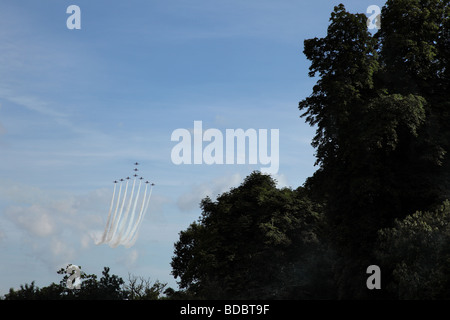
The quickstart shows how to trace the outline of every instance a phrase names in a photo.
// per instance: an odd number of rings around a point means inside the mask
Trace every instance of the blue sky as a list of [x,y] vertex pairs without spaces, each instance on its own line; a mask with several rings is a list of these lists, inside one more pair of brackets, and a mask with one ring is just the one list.
[[[207,195],[213,197],[238,185],[251,171],[260,169],[261,165],[174,165],[171,160],[171,150],[177,143],[170,140],[171,133],[178,128],[192,130],[195,120],[201,120],[204,128],[231,129],[280,129],[279,171],[275,176],[280,186],[299,187],[314,171],[314,149],[309,145],[314,132],[299,116],[298,102],[309,95],[316,80],[307,77],[309,63],[302,53],[304,39],[325,36],[332,7],[342,2],[350,12],[364,12],[369,5],[383,5],[383,1],[215,0],[88,1],[84,0],[3,0],[0,5],[0,223],[0,294],[6,294],[9,288],[34,281],[39,287],[60,281],[57,269],[68,264],[81,265],[84,272],[100,274],[104,266],[110,266],[111,272],[127,279],[128,273],[160,280],[176,288],[176,283],[171,274],[170,261],[179,232],[200,216],[199,201]],[[92,236],[104,229],[114,180],[131,175],[134,161],[140,162],[141,175],[156,183],[149,209],[136,244],[129,249],[95,245]],[[68,30],[66,8],[73,3],[81,8],[81,30]]]

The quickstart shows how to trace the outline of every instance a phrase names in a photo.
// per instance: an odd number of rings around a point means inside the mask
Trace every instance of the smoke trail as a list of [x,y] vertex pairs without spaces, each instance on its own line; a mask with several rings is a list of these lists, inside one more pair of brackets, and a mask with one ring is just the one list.
[[100,240],[97,242],[96,243],[97,245],[100,244],[104,243],[111,220],[111,215],[114,203],[116,188],[117,183],[114,183],[113,195],[112,196],[110,208],[109,210],[106,224],[105,229],[102,235]]
[[[147,180],[144,193],[141,197],[142,180],[141,176],[136,192],[136,179],[137,175],[135,172],[130,194],[128,194],[129,186],[129,177],[126,180],[125,188],[123,183],[124,179],[120,179],[120,184],[117,192],[116,180],[114,186],[110,206],[104,231],[100,238],[95,241],[96,245],[107,243],[113,248],[121,244],[129,248],[136,242],[140,227],[148,209],[154,183],[152,184],[148,193],[148,182]],[[133,171],[139,171],[136,167]],[[138,206],[139,208],[137,213]]]
[[[114,239],[116,235],[119,224],[122,218],[123,210],[126,200],[127,196],[128,184],[129,180],[128,179],[126,183],[124,195],[119,213],[119,215],[112,235],[112,239]],[[112,247],[116,247],[117,245],[113,246]],[[111,246],[111,244],[109,245]]]
[[[134,188],[136,179],[134,179],[133,184],[133,188],[129,202],[127,210],[121,222],[118,230],[118,234],[115,241],[112,244],[113,247],[115,247],[121,243],[122,235],[128,220],[127,221],[134,193]],[[139,196],[141,185],[141,180],[139,183],[137,194],[135,198],[135,199],[132,212],[132,216],[134,216],[134,214],[136,207],[137,200]]]
[[127,248],[133,246],[137,239],[142,221],[146,214],[147,210],[150,200],[152,192],[152,188],[154,187],[151,187],[150,190],[146,205],[142,213],[142,215],[140,215],[138,223],[135,225],[132,231],[132,235],[134,234],[133,238],[123,245]]
[[149,196],[146,204],[142,215],[139,220],[139,221],[135,226],[135,230],[132,232],[135,232],[133,239],[129,242],[125,244],[124,244],[126,248],[133,246],[137,239],[137,237],[139,233],[141,223],[146,214],[149,204],[152,192],[153,186],[150,189]]
[[121,182],[119,187],[119,191],[116,204],[112,222],[108,229],[106,238],[105,242],[109,242],[111,240],[112,236],[112,231],[115,225],[116,218],[121,196],[122,188],[122,182]]
[[127,208],[125,215],[122,220],[119,227],[119,233],[118,240],[115,241],[120,241],[120,239],[124,226],[125,225],[130,211],[131,205],[133,202],[134,193],[135,187],[136,177],[133,181],[133,185],[131,195],[128,203]]
[[[142,203],[141,208],[139,214],[139,215],[135,220],[135,212],[133,209],[132,215],[130,219],[126,230],[123,238],[124,243],[128,242],[130,239],[130,232],[132,228],[133,223],[133,221],[135,226],[139,221],[139,217],[141,215],[143,208],[144,205]],[[143,203],[144,203],[146,198],[147,192],[148,184],[146,184],[143,199]],[[136,197],[136,202],[138,198],[139,197]]]
[[131,230],[135,230],[139,222],[143,212],[144,206],[147,196],[148,184],[146,184],[144,194],[142,201],[141,207],[139,213],[139,214],[134,223],[133,227],[132,228],[132,223],[134,219],[134,213],[133,211],[133,216],[129,224],[124,237],[124,244],[128,243],[131,240],[133,233]]

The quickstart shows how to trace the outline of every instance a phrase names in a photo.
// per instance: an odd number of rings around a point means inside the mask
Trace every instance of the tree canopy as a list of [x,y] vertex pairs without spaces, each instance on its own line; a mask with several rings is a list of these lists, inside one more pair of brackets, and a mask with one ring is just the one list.
[[450,105],[448,60],[449,54],[449,0],[417,0],[413,1],[391,0],[383,7],[381,18],[381,29],[373,36],[366,28],[366,15],[348,13],[342,4],[334,8],[326,37],[305,40],[304,53],[311,63],[309,76],[320,76],[311,95],[299,103],[299,107],[308,123],[317,128],[312,144],[316,149],[318,170],[305,184],[315,201],[323,202],[326,219],[333,229],[329,239],[340,254],[336,268],[340,297],[365,297],[368,291],[361,287],[364,266],[379,263],[373,252],[379,229],[392,226],[396,218],[403,218],[417,210],[433,209],[450,196],[448,151],[450,145],[448,109]]
[[162,283],[157,280],[152,284],[150,280],[140,277],[130,275],[127,283],[120,276],[110,274],[110,268],[104,267],[101,278],[97,281],[97,275],[93,274],[87,274],[80,268],[80,289],[68,288],[67,283],[69,276],[66,272],[67,269],[62,268],[56,272],[63,276],[58,284],[54,283],[42,288],[37,287],[34,281],[30,284],[21,285],[17,290],[11,288],[8,294],[3,297],[6,300],[123,300],[127,299],[132,300],[155,300],[163,298],[163,295],[166,284]]
[[[214,202],[208,197],[201,202],[202,215],[197,222],[192,223],[187,230],[180,232],[180,239],[175,245],[175,255],[172,260],[173,275],[180,279],[179,285],[193,296],[218,299],[231,298],[251,299],[258,298],[307,297],[318,294],[309,271],[318,263],[318,252],[322,250],[319,239],[322,218],[318,207],[306,197],[302,188],[292,190],[287,188],[277,189],[275,181],[269,176],[253,171],[240,186],[222,194]],[[321,292],[325,297],[328,292]]]
[[424,212],[418,211],[401,220],[396,220],[393,227],[380,230],[376,253],[383,264],[390,266],[392,274],[392,281],[388,283],[387,290],[393,293],[396,299],[449,299],[450,277],[450,202],[445,201],[441,207],[432,212],[428,211]]
[[[241,186],[219,196],[216,201],[206,198],[201,202],[202,217],[181,233],[172,262],[173,274],[179,281],[180,287],[196,297],[223,298],[311,297],[364,298],[449,298],[448,268],[447,231],[448,203],[443,201],[450,197],[450,121],[449,70],[450,44],[449,21],[449,0],[388,0],[382,10],[380,30],[373,35],[367,30],[367,15],[349,13],[342,4],[335,6],[325,38],[305,39],[303,52],[310,62],[309,76],[318,78],[310,96],[299,102],[299,108],[307,123],[317,129],[311,144],[315,147],[317,171],[298,190],[276,189],[273,179],[253,172]],[[367,267],[375,264],[381,267],[386,290],[370,290],[366,287]],[[315,283],[317,290],[311,289],[310,283]],[[414,289],[406,290],[411,283]],[[329,279],[323,283],[317,279]],[[296,287],[295,291],[284,291]]]

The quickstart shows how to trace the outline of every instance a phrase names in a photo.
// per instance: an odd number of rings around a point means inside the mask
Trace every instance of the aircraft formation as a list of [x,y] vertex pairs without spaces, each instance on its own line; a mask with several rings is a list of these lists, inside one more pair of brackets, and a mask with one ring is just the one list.
[[[138,168],[134,168],[133,171],[137,172],[138,171],[140,170]],[[135,178],[139,176],[136,172],[134,175],[133,175]],[[134,163],[135,167],[136,166],[140,164],[137,162]],[[139,180],[143,180],[145,178],[141,177],[140,176]],[[151,183],[149,181],[145,181],[146,185],[147,184]],[[116,180],[114,180],[113,183],[118,183],[118,181]],[[149,184],[152,186],[155,186],[155,184],[153,183]],[[124,180],[125,179],[120,179],[120,182],[123,182]],[[130,178],[131,177],[127,177],[126,180],[129,180]]]
[[[139,230],[148,208],[154,183],[151,183],[147,180],[143,183],[144,178],[142,176],[138,178],[138,168],[134,168],[134,180],[129,177],[124,179],[114,180],[114,188],[105,228],[101,238],[96,241],[97,245],[106,243],[114,248],[119,245],[123,245],[128,248],[134,245],[138,237]],[[138,166],[138,161],[133,165]],[[143,196],[140,190],[143,189]],[[142,188],[144,184],[146,188]]]

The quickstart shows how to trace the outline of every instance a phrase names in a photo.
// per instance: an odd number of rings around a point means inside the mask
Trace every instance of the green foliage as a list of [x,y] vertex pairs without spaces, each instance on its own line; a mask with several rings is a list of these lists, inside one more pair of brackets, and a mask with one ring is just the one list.
[[9,293],[4,296],[4,300],[122,300],[126,299],[137,300],[152,300],[161,299],[166,284],[156,281],[152,285],[149,280],[132,276],[129,276],[129,281],[126,285],[124,280],[116,275],[110,275],[110,268],[104,267],[100,280],[97,280],[97,276],[94,274],[87,275],[79,266],[81,273],[81,289],[71,289],[67,288],[67,280],[70,276],[66,274],[66,269],[62,268],[56,272],[64,276],[58,284],[53,283],[46,287],[38,288],[33,281],[31,285],[25,284],[25,286],[21,285],[19,290],[10,289]]
[[324,204],[325,221],[331,226],[330,240],[340,255],[335,266],[340,298],[366,297],[362,290],[348,285],[364,282],[362,277],[355,279],[354,275],[377,261],[372,249],[377,239],[377,230],[391,226],[396,218],[401,219],[415,211],[429,210],[450,196],[450,162],[447,154],[450,149],[449,49],[449,0],[388,0],[382,10],[381,29],[373,36],[367,31],[365,15],[348,13],[342,4],[334,8],[326,37],[304,40],[304,53],[311,62],[309,76],[320,75],[311,95],[298,104],[308,123],[317,128],[312,144],[316,149],[316,163],[320,167],[305,185],[312,199]]
[[445,201],[441,207],[433,212],[417,212],[401,220],[396,220],[393,227],[380,230],[379,235],[378,255],[382,263],[392,269],[393,281],[387,285],[396,298],[403,299],[450,299],[450,275],[450,202]]
[[166,283],[162,283],[157,280],[152,284],[150,280],[142,277],[137,277],[129,274],[128,284],[125,285],[124,289],[126,293],[127,299],[134,300],[157,300],[162,298],[162,294],[164,290],[167,285]]
[[[321,226],[320,208],[306,197],[302,188],[292,190],[287,188],[277,189],[275,182],[271,177],[254,171],[244,181],[240,186],[222,194],[214,201],[207,197],[201,203],[202,215],[198,221],[191,224],[187,230],[180,232],[180,239],[175,245],[175,255],[172,260],[172,273],[176,278],[180,278],[179,286],[194,297],[216,299],[232,298],[239,299],[296,297],[302,298],[326,296],[328,288],[313,286],[312,275],[314,271],[330,268],[323,257],[317,258],[319,251],[323,249],[318,237]],[[323,262],[323,269],[318,265]]]
[[65,274],[59,285],[62,290],[61,295],[62,300],[63,299],[97,300],[97,299],[106,300],[121,300],[125,298],[126,294],[121,288],[124,283],[123,279],[115,275],[109,275],[110,268],[106,267],[105,266],[102,272],[102,276],[99,281],[95,274],[88,275],[81,270],[81,289],[67,289],[67,280],[69,276],[66,274],[66,270],[62,268],[58,271],[58,274]]
[[450,10],[448,0],[388,0],[382,12],[382,27],[377,35],[382,45],[381,53],[388,77],[384,79],[390,87],[403,94],[412,93],[422,94],[438,93],[442,87],[442,80],[446,76],[448,81],[448,67],[449,37],[449,22]]
[[417,96],[411,94],[404,96],[396,94],[390,95],[383,95],[369,102],[365,111],[361,119],[362,127],[366,128],[361,133],[361,144],[366,146],[367,151],[382,149],[389,151],[395,150],[399,142],[399,139],[402,132],[413,137],[417,137],[419,129],[425,120],[425,106],[426,102],[423,97]]
[[25,285],[20,285],[20,289],[19,290],[15,290],[12,288],[10,288],[9,293],[4,296],[5,300],[39,300],[40,296],[39,295],[39,288],[35,286],[35,282],[33,281],[30,285],[26,284]]
[[310,125],[317,125],[317,130],[312,145],[317,148],[317,164],[327,165],[327,161],[339,150],[342,144],[348,142],[347,138],[354,134],[352,125],[359,116],[360,106],[368,97],[369,90],[373,88],[373,74],[379,67],[376,58],[375,41],[367,30],[366,23],[366,16],[362,14],[354,15],[347,12],[341,3],[334,11],[331,16],[327,37],[319,39],[317,38],[305,40],[304,45],[304,53],[311,62],[309,76],[314,76],[318,73],[320,78],[314,88],[311,96],[300,102],[299,108],[306,111],[302,114]]

